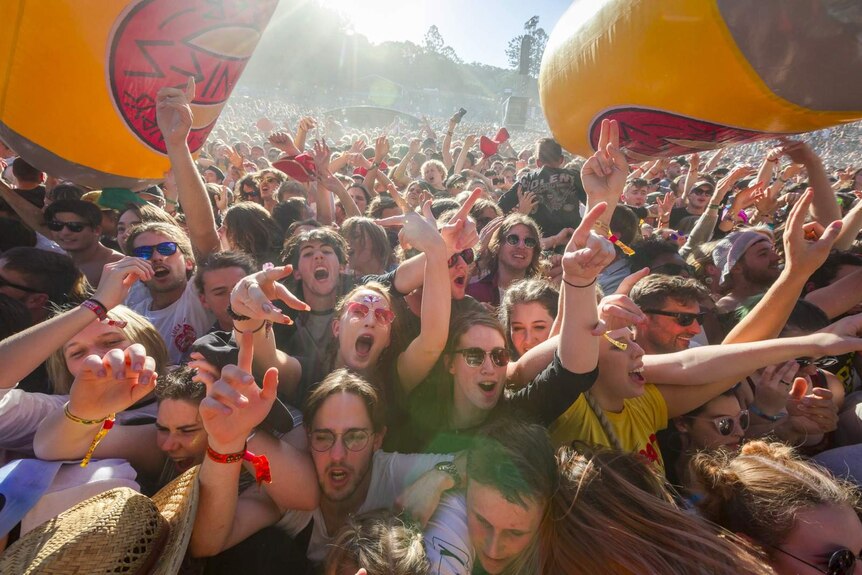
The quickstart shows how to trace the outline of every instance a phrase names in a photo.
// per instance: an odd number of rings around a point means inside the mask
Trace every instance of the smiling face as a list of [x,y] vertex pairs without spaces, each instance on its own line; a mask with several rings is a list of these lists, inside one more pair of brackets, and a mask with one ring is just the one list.
[[[657,314],[645,313],[645,320],[637,325],[637,340],[646,353],[654,354],[671,353],[688,349],[691,339],[702,331],[700,324],[696,319],[688,326],[681,326],[676,318]],[[663,305],[656,308],[660,311],[690,313],[695,314],[700,313],[700,305],[696,302],[685,303],[672,299],[667,299]]]
[[448,368],[454,379],[454,393],[453,402],[455,410],[464,420],[474,420],[480,418],[496,406],[502,394],[506,376],[506,365],[499,366],[494,363],[489,353],[492,349],[505,347],[505,340],[498,330],[484,325],[475,325],[470,328],[457,340],[455,349],[479,348],[486,352],[483,362],[480,366],[469,366],[463,353],[453,353],[447,357]]
[[692,190],[688,195],[688,203],[693,209],[700,210],[704,209],[709,201],[712,193],[712,187],[704,185]]
[[294,272],[294,277],[303,282],[303,289],[319,296],[327,296],[332,294],[337,288],[341,266],[336,251],[332,246],[319,241],[308,241],[299,249],[298,263]]
[[94,354],[101,357],[114,348],[124,350],[133,343],[120,328],[104,324],[94,319],[90,324],[71,338],[63,347],[63,353],[67,368],[73,377],[77,376],[86,357]]
[[527,499],[524,506],[509,501],[494,487],[470,479],[466,496],[467,510],[467,524],[471,542],[482,568],[490,575],[500,574],[517,558],[521,555],[536,538],[543,514],[543,505],[532,499]]
[[[376,310],[384,310],[391,311],[389,304],[378,292],[371,290],[360,290],[353,294],[348,300],[362,305],[356,306],[346,305],[343,314],[333,322],[333,333],[338,339],[338,355],[336,363],[341,364],[356,372],[361,372],[376,365],[383,350],[387,348],[390,342],[391,324],[381,320],[380,315]],[[366,314],[361,306],[369,310]]]
[[[772,559],[771,564],[779,575],[799,574],[804,575],[826,573],[829,557],[836,551],[842,548],[848,549],[858,556],[862,547],[862,525],[857,514],[850,506],[844,505],[823,505],[812,507],[796,514],[794,527],[786,540],[780,545],[780,549],[796,557],[795,558],[779,551],[770,553]],[[857,559],[853,573],[858,575],[862,570],[862,564]],[[801,561],[809,563],[815,567],[807,565]]]
[[[343,501],[354,495],[363,499],[368,488],[373,454],[382,446],[383,434],[374,432],[371,420],[366,406],[360,397],[354,394],[345,392],[332,395],[323,401],[308,429],[310,444],[314,443],[315,435],[336,434],[336,439],[331,448],[325,451],[310,450],[315,467],[322,496],[333,502]],[[343,438],[343,434],[352,431],[363,431],[371,434],[367,444],[359,451],[352,451],[346,448]]]
[[758,241],[749,248],[737,264],[744,278],[750,283],[756,285],[769,286],[777,279],[781,272],[779,255],[775,252],[772,242],[766,238],[762,241]]
[[[538,239],[526,225],[518,224],[511,228],[503,235],[501,229],[499,259],[499,265],[507,268],[517,273],[524,273],[530,266],[533,260],[537,247],[530,248],[526,247],[525,242],[532,240],[538,242]],[[513,245],[510,243],[509,238],[517,239],[517,243]]]
[[604,337],[600,338],[599,351],[599,375],[596,386],[600,386],[609,394],[620,399],[636,398],[644,394],[646,381],[642,376],[644,351],[633,339],[631,331],[627,328],[610,331],[607,335],[621,344],[625,345],[626,349],[622,350]]
[[[150,261],[154,271],[153,279],[143,282],[151,292],[165,293],[184,289],[188,281],[188,273],[194,269],[194,262],[186,258],[179,247],[174,254],[167,256],[161,254],[154,248]],[[144,246],[154,246],[166,242],[172,242],[173,238],[154,232],[145,232],[136,236],[133,243],[133,248]]]
[[543,304],[538,302],[516,303],[512,308],[509,318],[510,326],[510,339],[519,357],[548,338],[554,319]]
[[53,221],[58,222],[77,224],[83,226],[83,230],[76,232],[71,230],[68,226],[64,226],[61,230],[53,233],[53,238],[62,249],[69,253],[82,252],[92,248],[99,240],[101,233],[101,227],[94,227],[89,224],[84,217],[74,213],[68,212],[58,212],[53,216]]
[[203,426],[199,413],[199,405],[188,401],[175,399],[164,399],[159,403],[158,414],[156,424],[157,435],[156,439],[158,447],[175,463],[179,471],[182,472],[203,461],[207,446],[207,434]]

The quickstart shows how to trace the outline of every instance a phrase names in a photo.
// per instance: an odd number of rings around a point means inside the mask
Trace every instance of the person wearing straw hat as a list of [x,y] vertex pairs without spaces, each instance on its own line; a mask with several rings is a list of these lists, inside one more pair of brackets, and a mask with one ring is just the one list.
[[133,573],[141,575],[175,575],[182,567],[198,502],[197,466],[188,470],[162,489],[151,499],[126,487],[111,489],[82,502],[31,531],[8,548],[0,557],[0,572],[21,575],[40,573]]

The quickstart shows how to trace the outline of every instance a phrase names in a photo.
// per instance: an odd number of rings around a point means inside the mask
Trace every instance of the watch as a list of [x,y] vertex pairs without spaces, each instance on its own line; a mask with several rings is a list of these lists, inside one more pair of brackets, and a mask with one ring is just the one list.
[[461,476],[456,465],[451,461],[444,461],[436,464],[434,467],[436,470],[441,471],[449,475],[453,480],[454,484],[454,488],[460,487],[461,483]]

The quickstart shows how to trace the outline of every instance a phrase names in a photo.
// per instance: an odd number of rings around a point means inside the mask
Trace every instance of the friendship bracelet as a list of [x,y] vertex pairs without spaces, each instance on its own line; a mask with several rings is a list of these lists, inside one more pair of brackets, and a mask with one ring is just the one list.
[[597,277],[590,282],[590,283],[583,285],[577,285],[567,281],[566,281],[564,277],[562,280],[565,284],[570,286],[574,288],[586,288],[591,286],[596,283],[597,279]]
[[67,418],[72,421],[84,425],[89,425],[100,424],[104,422],[111,417],[110,415],[102,418],[93,420],[81,418],[71,413],[69,409],[69,402],[67,401],[64,405],[64,413]]
[[79,467],[86,467],[90,461],[98,445],[101,441],[108,433],[114,425],[115,419],[115,414],[111,414],[103,421],[101,427],[93,439],[91,444],[87,452],[81,462]]
[[718,204],[708,204],[708,208],[711,209],[720,209],[722,205]]
[[766,414],[754,404],[750,404],[748,407],[748,411],[770,422],[774,423],[788,415],[788,412],[780,412],[774,415],[768,415]]
[[224,464],[231,464],[245,460],[251,463],[255,471],[256,480],[259,485],[261,482],[272,483],[271,471],[267,457],[263,455],[258,456],[248,450],[246,442],[246,446],[243,451],[227,454],[218,453],[209,446],[207,448],[207,455],[213,462]]
[[269,320],[264,320],[262,324],[257,328],[249,332],[250,331],[241,331],[235,328],[236,332],[240,334],[251,333],[253,334],[258,332],[262,329],[267,328],[273,323]]
[[98,300],[90,298],[80,304],[80,306],[93,312],[101,323],[111,326],[115,326],[121,328],[126,327],[127,323],[124,321],[111,319],[107,314],[107,307]]

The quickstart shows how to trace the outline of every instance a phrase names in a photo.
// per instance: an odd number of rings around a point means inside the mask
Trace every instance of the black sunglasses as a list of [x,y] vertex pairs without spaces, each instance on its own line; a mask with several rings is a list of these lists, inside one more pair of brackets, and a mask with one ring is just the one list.
[[832,553],[828,560],[827,567],[825,571],[819,567],[802,559],[795,555],[779,547],[770,545],[770,547],[826,575],[852,575],[855,569],[856,560],[862,557],[856,555],[850,550],[846,548],[841,548]]
[[156,245],[140,246],[133,248],[132,255],[147,260],[151,259],[155,250],[160,254],[167,257],[176,253],[178,246],[176,242],[163,242]]
[[671,317],[673,317],[679,326],[686,327],[692,324],[695,320],[702,324],[705,314],[704,312],[696,313],[676,312],[672,312],[660,310],[645,310],[643,312],[647,314],[661,315]]
[[692,190],[690,193],[699,196],[707,196],[712,194],[711,190],[707,188],[697,188]]
[[465,264],[469,265],[473,262],[475,258],[475,254],[471,247],[466,249],[451,256],[448,261],[448,267],[450,268],[454,267],[457,263],[458,256],[462,258]]
[[45,292],[8,281],[0,276],[0,288],[8,286],[17,289],[30,293],[45,293]]
[[479,367],[483,364],[487,355],[490,355],[492,362],[499,367],[504,367],[509,363],[511,356],[509,349],[497,347],[487,352],[481,348],[475,347],[455,350],[451,353],[462,354],[468,366],[473,367]]
[[[506,243],[512,246],[517,246],[522,240],[522,238],[516,234],[508,234],[505,239]],[[524,246],[531,249],[537,246],[538,242],[535,238],[531,237],[524,237],[523,240]]]
[[79,222],[65,222],[53,220],[46,224],[51,231],[60,232],[65,227],[74,233],[78,233],[91,226],[87,223]]

